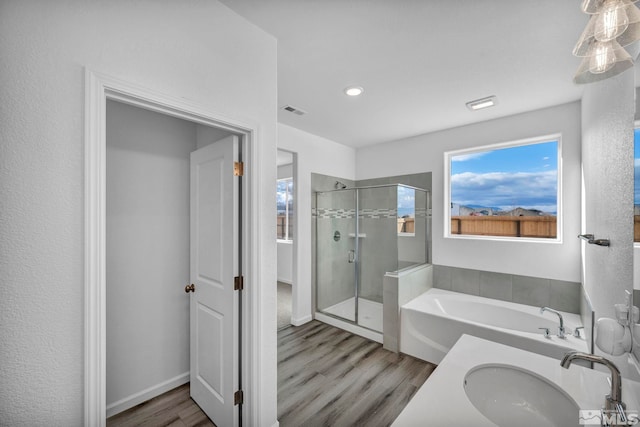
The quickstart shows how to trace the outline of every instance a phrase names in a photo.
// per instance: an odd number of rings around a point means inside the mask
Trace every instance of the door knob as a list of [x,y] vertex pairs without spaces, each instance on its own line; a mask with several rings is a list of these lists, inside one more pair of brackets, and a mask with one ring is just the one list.
[[194,284],[190,284],[185,286],[185,292],[187,293],[191,292],[195,292],[195,286]]

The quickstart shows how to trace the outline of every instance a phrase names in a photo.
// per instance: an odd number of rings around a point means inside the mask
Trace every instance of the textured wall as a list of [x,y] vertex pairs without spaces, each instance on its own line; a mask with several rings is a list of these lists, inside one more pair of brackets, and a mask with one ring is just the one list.
[[[84,331],[83,234],[84,185],[84,66],[177,98],[188,99],[231,118],[254,123],[260,129],[257,136],[260,165],[255,168],[261,184],[255,212],[264,212],[259,219],[261,264],[257,265],[258,280],[272,283],[276,279],[273,184],[276,174],[276,40],[214,0],[187,0],[178,2],[70,0],[62,2],[6,0],[0,3],[0,100],[0,284],[0,419],[3,426],[44,425],[77,426],[83,422]],[[276,421],[276,390],[275,289],[260,288],[264,298],[258,303],[261,361],[259,365],[262,406],[255,409],[266,426]]]
[[[611,247],[604,247],[582,243],[582,266],[584,288],[590,298],[596,319],[603,317],[615,318],[614,304],[625,302],[625,290],[633,290],[633,212],[634,174],[633,125],[635,110],[634,74],[632,69],[618,76],[585,86],[582,103],[582,146],[584,203],[582,232],[594,234],[596,238],[606,238],[611,240]],[[625,377],[639,374],[628,368],[626,356],[612,358]],[[596,347],[595,351],[598,355],[601,351]]]
[[614,317],[614,304],[624,302],[625,290],[632,290],[633,284],[633,153],[633,126],[635,107],[634,74],[631,70],[613,78],[587,85],[584,92],[582,103],[582,152],[584,199],[584,215],[583,232],[594,234],[596,238],[606,238],[611,240],[611,247],[583,244],[583,281],[585,289],[591,299],[597,317]]

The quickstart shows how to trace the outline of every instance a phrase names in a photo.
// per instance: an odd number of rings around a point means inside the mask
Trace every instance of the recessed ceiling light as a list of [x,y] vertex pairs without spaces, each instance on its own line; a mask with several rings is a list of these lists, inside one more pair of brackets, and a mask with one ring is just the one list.
[[352,86],[345,88],[345,90],[344,91],[346,95],[351,96],[357,96],[361,95],[364,91],[363,87],[357,86]]
[[490,107],[497,105],[497,99],[495,95],[471,101],[466,103],[466,106],[471,110],[478,110]]

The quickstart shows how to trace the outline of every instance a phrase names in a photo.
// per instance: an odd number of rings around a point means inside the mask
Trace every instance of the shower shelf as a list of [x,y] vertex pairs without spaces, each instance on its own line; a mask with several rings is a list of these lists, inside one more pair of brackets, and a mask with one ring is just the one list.
[[[360,238],[365,238],[367,237],[366,233],[359,233],[358,236]],[[355,233],[349,233],[348,236],[352,238],[356,238]]]

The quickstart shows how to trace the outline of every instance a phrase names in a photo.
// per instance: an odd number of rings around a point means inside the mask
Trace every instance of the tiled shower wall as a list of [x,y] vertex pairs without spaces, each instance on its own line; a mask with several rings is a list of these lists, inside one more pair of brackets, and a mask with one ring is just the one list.
[[[416,222],[416,237],[397,237],[397,195],[394,187],[371,190],[360,190],[360,232],[366,234],[367,238],[360,238],[360,266],[361,282],[360,295],[361,297],[382,303],[382,283],[385,272],[398,270],[398,258],[408,262],[429,259],[430,252],[425,246],[424,240],[420,241],[420,235],[424,236],[424,230],[430,227],[426,212],[420,212],[420,218]],[[312,232],[312,248],[313,260],[312,282],[316,290],[316,279],[322,283],[321,289],[315,295],[314,307],[325,308],[353,296],[355,292],[355,277],[353,264],[346,262],[349,249],[354,247],[353,237],[348,237],[348,233],[355,233],[355,218],[349,216],[349,212],[345,210],[348,203],[343,198],[355,196],[355,192],[335,192],[320,199],[336,198],[333,206],[316,206],[315,193],[311,200],[315,226]],[[430,190],[431,184],[431,173],[415,174],[358,181],[351,181],[340,178],[317,174],[312,174],[311,181],[312,192],[335,190],[336,180],[344,183],[349,188],[390,184],[403,184]],[[316,254],[316,249],[330,255],[318,258]],[[340,241],[334,241],[333,236],[337,230],[341,236]],[[424,202],[421,195],[417,195],[417,203]],[[356,207],[353,199],[351,207]]]
[[571,282],[525,276],[507,274],[438,265],[434,265],[433,286],[437,288],[501,300],[541,307],[546,306],[557,310],[580,314],[581,310],[581,284],[577,282]]

